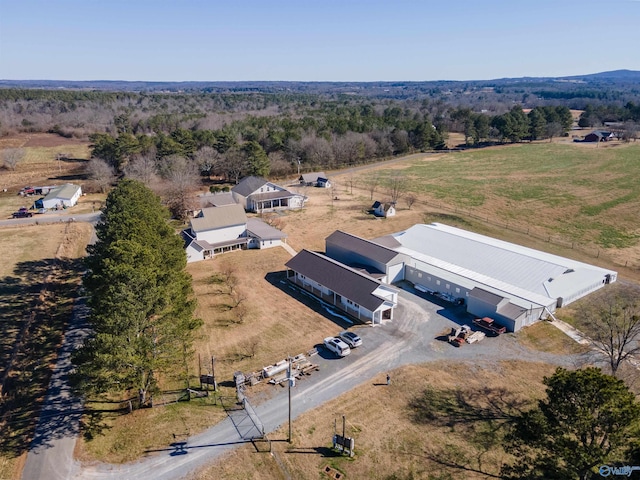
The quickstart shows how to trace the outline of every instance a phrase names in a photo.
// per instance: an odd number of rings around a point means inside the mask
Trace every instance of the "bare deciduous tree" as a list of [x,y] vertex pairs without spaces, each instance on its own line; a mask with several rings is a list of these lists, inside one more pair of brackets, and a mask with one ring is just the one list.
[[161,175],[167,182],[165,193],[167,204],[174,218],[181,220],[185,219],[189,211],[193,211],[197,206],[197,202],[195,196],[195,192],[200,182],[200,178],[196,166],[194,162],[183,157],[173,155],[163,159],[160,167]]
[[260,345],[260,337],[251,337],[253,338],[248,338],[242,341],[239,346],[243,351],[246,357],[253,358],[256,354]]
[[407,184],[406,178],[400,175],[396,175],[391,177],[387,186],[387,193],[393,203],[397,203],[398,201],[403,195],[406,188]]
[[220,165],[222,159],[222,155],[215,149],[209,146],[205,146],[198,150],[195,154],[195,160],[201,173],[210,176],[213,171]]
[[410,210],[412,206],[415,202],[416,200],[416,196],[412,193],[408,193],[404,195],[404,199],[406,203],[409,210]]
[[220,168],[229,181],[233,181],[237,185],[240,179],[248,170],[248,163],[245,155],[237,148],[233,148],[226,152],[222,161]]
[[377,188],[380,184],[380,177],[375,173],[368,176],[363,179],[362,183],[369,192],[370,194],[370,200],[372,200]]
[[286,160],[283,153],[278,151],[274,151],[267,154],[270,162],[270,176],[279,177],[284,177],[291,174],[293,170],[292,166],[290,162]]
[[600,291],[585,302],[578,312],[579,327],[590,337],[599,350],[603,352],[607,359],[613,375],[615,375],[622,364],[640,352],[640,290],[636,287],[617,284],[610,287],[605,291]]
[[247,298],[245,294],[236,289],[231,293],[232,305],[232,309],[236,309],[236,308],[240,307]]
[[549,139],[550,143],[554,137],[557,137],[561,135],[563,131],[562,126],[559,122],[550,122],[552,123],[548,123],[545,127],[545,134]]
[[157,167],[156,163],[155,154],[150,154],[146,155],[135,155],[132,159],[124,168],[124,174],[128,177],[140,181],[146,185],[152,184],[156,179],[156,171]]
[[630,142],[631,140],[635,141],[638,136],[639,126],[635,122],[631,121],[626,121],[624,124],[622,134],[622,139],[626,142]]
[[352,173],[348,175],[346,179],[346,183],[349,187],[350,192],[348,193],[353,194],[353,189],[354,185],[356,182],[356,178],[354,174]]
[[101,192],[105,193],[115,180],[115,172],[113,167],[107,162],[99,158],[92,158],[87,165],[87,172],[88,178],[94,181],[99,187]]
[[299,141],[298,155],[305,163],[309,163],[313,166],[327,165],[331,165],[333,162],[334,155],[331,144],[324,138],[313,135],[306,135]]
[[16,166],[22,161],[25,155],[25,150],[21,148],[10,148],[2,150],[2,158],[3,166],[11,170],[15,170]]
[[220,275],[222,276],[223,280],[229,291],[229,295],[233,295],[236,285],[237,287],[238,281],[236,275],[236,269],[232,264],[228,263],[221,268]]

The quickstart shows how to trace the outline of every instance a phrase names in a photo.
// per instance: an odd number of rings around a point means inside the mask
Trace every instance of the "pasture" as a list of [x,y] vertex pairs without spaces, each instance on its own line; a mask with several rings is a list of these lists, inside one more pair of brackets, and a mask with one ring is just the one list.
[[[24,157],[14,170],[0,168],[0,218],[9,218],[12,212],[23,206],[30,207],[40,196],[23,197],[18,195],[19,190],[26,186],[50,186],[71,183],[79,184],[86,190],[86,181],[85,170],[86,162],[89,157],[89,144],[76,139],[67,139],[53,134],[20,134],[0,139],[0,151],[5,148],[20,148],[24,150]],[[88,195],[81,198],[78,204],[73,211],[77,213],[87,213],[100,205],[105,195]],[[65,159],[57,160],[58,154],[65,154]]]

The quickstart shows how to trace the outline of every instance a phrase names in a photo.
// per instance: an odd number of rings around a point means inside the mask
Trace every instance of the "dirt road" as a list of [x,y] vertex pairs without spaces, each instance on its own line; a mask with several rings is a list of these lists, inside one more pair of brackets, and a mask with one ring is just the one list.
[[82,344],[89,331],[85,323],[87,308],[83,298],[74,305],[72,318],[60,349],[48,389],[46,398],[22,474],[22,479],[27,480],[43,479],[58,480],[71,478],[79,467],[74,461],[73,456],[82,410],[82,400],[72,395],[68,382],[68,375],[72,368],[71,353]]

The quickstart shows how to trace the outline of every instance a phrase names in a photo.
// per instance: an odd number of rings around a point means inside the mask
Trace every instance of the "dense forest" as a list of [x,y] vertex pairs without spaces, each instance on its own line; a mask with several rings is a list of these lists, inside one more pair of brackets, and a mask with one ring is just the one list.
[[281,176],[292,174],[299,166],[303,171],[338,168],[411,152],[445,149],[450,131],[464,134],[464,146],[469,147],[498,143],[546,139],[567,135],[573,125],[572,108],[584,109],[578,125],[584,127],[617,129],[623,140],[635,139],[640,121],[640,78],[637,73],[621,71],[569,79],[507,79],[483,82],[312,83],[266,82],[195,84],[159,84],[135,82],[123,86],[116,82],[94,82],[91,89],[73,84],[53,89],[55,82],[17,82],[18,88],[0,88],[0,136],[16,132],[45,132],[91,140],[93,157],[104,164],[92,164],[93,178],[107,185],[110,176],[123,174],[147,182],[152,175],[167,178],[197,175],[217,175],[234,182],[246,174]]

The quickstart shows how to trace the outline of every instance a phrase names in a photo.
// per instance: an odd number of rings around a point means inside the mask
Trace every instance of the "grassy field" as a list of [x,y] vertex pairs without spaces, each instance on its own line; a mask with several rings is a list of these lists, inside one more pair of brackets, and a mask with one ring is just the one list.
[[[545,143],[512,145],[434,156],[375,170],[387,185],[391,177],[400,176],[407,180],[407,190],[416,193],[419,202],[423,202],[432,208],[442,207],[463,217],[472,215],[477,219],[485,219],[487,223],[534,234],[539,238],[551,237],[568,246],[574,245],[591,252],[595,258],[602,250],[620,266],[629,265],[640,269],[640,226],[637,215],[640,205],[640,161],[640,144],[614,144],[597,148],[593,145]],[[372,173],[359,174],[360,187]],[[378,197],[384,200],[384,187],[380,187]]]
[[[407,366],[392,373],[393,381],[391,386],[367,383],[297,419],[294,424],[292,445],[288,445],[286,428],[271,434],[273,454],[259,453],[249,445],[234,451],[221,461],[193,476],[198,480],[224,479],[229,480],[271,480],[288,479],[313,480],[324,477],[325,467],[330,467],[348,479],[480,479],[498,475],[501,463],[513,460],[500,447],[504,431],[501,425],[520,409],[526,408],[543,395],[542,377],[553,373],[554,368],[548,365],[519,362],[505,362],[480,366],[469,363],[438,362],[430,365]],[[355,458],[338,457],[330,448],[335,421],[341,433],[342,415],[346,417],[346,435],[355,438]]]
[[90,225],[74,223],[3,228],[0,232],[0,249],[3,253],[0,265],[0,371],[4,380],[2,401],[0,405],[0,478],[6,479],[19,477],[19,469],[30,442],[39,406],[43,399],[51,368],[76,296],[81,267],[76,260],[82,256],[91,233]]
[[[66,139],[52,134],[23,134],[0,139],[0,150],[7,148],[22,148],[25,153],[23,160],[18,164],[15,170],[0,169],[0,218],[9,218],[12,212],[23,206],[29,207],[41,196],[23,197],[17,195],[21,188],[31,185],[41,186],[60,185],[66,183],[79,183],[81,186],[87,182],[84,173],[86,162],[89,157],[89,144],[75,139]],[[99,207],[104,199],[104,195],[82,197],[78,205],[73,211],[79,213],[85,213],[90,212],[92,208]],[[66,154],[68,159],[59,161],[55,160],[58,154]]]

